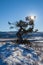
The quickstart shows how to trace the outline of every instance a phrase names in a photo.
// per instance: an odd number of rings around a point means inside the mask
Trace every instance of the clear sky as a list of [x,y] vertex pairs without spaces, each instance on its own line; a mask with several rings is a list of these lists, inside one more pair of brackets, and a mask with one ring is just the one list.
[[[0,0],[0,31],[10,31],[8,23],[8,21],[16,23],[16,21],[20,20],[20,19],[24,20],[26,16],[32,15],[36,15],[37,19],[36,17],[35,24],[35,29],[38,29],[39,31],[43,31],[43,0]],[[16,30],[16,26],[15,28],[11,31]]]

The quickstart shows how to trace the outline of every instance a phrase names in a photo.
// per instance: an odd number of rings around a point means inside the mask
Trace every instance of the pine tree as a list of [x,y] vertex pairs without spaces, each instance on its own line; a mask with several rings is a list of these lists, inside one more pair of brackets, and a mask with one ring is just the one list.
[[[19,28],[16,34],[18,38],[17,42],[18,40],[18,43],[29,43],[31,42],[30,41],[26,39],[24,41],[23,39],[23,35],[29,34],[30,32],[34,32],[34,20],[36,17],[37,16],[30,17],[32,16],[27,17],[29,16],[25,17],[25,21],[21,20],[19,20],[16,24],[17,27]],[[14,25],[14,24],[9,22],[8,21],[9,25],[13,25],[13,26],[9,27],[11,28],[14,28]],[[36,33],[38,31],[36,28]],[[28,28],[28,26],[29,26],[29,27]],[[27,28],[29,29],[26,29]],[[30,45],[31,45],[32,44],[30,44]]]

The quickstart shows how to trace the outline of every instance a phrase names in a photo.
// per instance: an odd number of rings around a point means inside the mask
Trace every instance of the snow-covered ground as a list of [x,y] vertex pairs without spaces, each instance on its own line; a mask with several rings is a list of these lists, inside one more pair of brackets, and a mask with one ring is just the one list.
[[33,50],[35,49],[31,47],[27,47],[29,46],[25,44],[26,45],[22,44],[13,44],[10,42],[5,42],[7,43],[2,43],[4,44],[0,43],[0,65],[43,65],[43,51],[42,51],[36,50],[38,51],[35,50]]

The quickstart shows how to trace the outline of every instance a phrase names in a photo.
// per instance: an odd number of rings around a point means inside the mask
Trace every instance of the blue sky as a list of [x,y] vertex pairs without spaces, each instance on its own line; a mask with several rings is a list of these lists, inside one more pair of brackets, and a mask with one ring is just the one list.
[[[8,21],[16,23],[16,21],[19,21],[20,19],[24,20],[26,16],[36,15],[35,16],[37,17],[35,21],[35,29],[38,29],[39,31],[43,31],[43,0],[0,0],[0,31],[10,31],[9,27],[8,22]],[[16,26],[15,25],[14,29],[11,30],[11,31],[16,30]]]

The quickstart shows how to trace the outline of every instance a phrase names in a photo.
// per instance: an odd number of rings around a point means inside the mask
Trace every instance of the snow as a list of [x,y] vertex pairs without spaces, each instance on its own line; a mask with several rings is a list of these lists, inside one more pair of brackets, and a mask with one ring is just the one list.
[[43,52],[41,55],[40,53],[40,57],[37,53],[39,53],[35,51],[37,50],[35,50],[31,47],[26,48],[28,47],[24,44],[15,44],[7,43],[7,42],[3,44],[0,43],[0,65],[43,65]]

